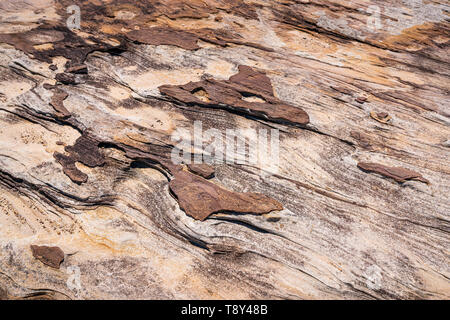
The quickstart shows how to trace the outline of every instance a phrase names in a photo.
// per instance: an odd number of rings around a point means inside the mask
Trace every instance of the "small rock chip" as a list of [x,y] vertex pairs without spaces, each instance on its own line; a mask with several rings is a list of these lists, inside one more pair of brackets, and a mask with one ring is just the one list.
[[8,294],[7,290],[1,287],[0,288],[0,300],[7,300],[8,298]]
[[365,97],[357,97],[356,100],[356,102],[361,103],[363,103],[367,101],[367,98]]
[[65,107],[63,103],[64,100],[68,97],[67,93],[61,90],[56,90],[53,95],[50,104],[55,110],[56,112],[56,117],[61,119],[65,119],[70,118],[71,114]]
[[63,172],[75,183],[80,184],[84,183],[88,181],[88,176],[77,168],[75,164],[76,161],[72,158],[63,154],[56,152],[53,155],[55,159],[63,168]]
[[128,33],[127,36],[130,40],[135,41],[141,43],[152,45],[171,45],[176,46],[182,48],[186,50],[196,50],[200,48],[197,44],[198,36],[192,33],[183,30],[179,30],[167,27],[155,27],[147,29],[134,30]]
[[281,218],[278,214],[274,213],[268,213],[270,214],[266,214],[265,217],[268,222],[277,222],[281,220]]
[[385,112],[381,112],[377,113],[372,111],[370,114],[371,118],[372,118],[377,121],[381,123],[387,124],[385,123],[387,123],[392,119],[390,115],[389,117],[389,114]]
[[421,174],[411,170],[399,167],[391,167],[385,166],[381,164],[375,163],[359,162],[357,165],[359,168],[365,171],[378,173],[386,177],[391,178],[400,183],[402,183],[408,180],[414,180],[422,182],[429,184],[430,183],[427,179],[423,178]]
[[65,72],[70,73],[82,74],[86,74],[88,73],[88,69],[86,65],[75,65],[77,66],[73,66],[66,69]]
[[377,117],[378,117],[382,119],[389,117],[388,113],[384,112],[379,112],[378,114],[377,112]]
[[215,168],[207,164],[189,164],[188,167],[189,170],[194,173],[206,179],[209,179],[213,177],[215,173]]
[[52,85],[48,83],[44,83],[43,86],[44,89],[49,90],[55,89],[57,87],[54,85]]
[[33,256],[44,264],[53,268],[59,269],[60,265],[64,259],[64,253],[59,247],[39,246],[35,245],[31,245],[30,247],[32,251]]
[[64,84],[76,84],[76,79],[74,74],[70,73],[58,73],[57,75],[56,73],[55,79],[60,82]]

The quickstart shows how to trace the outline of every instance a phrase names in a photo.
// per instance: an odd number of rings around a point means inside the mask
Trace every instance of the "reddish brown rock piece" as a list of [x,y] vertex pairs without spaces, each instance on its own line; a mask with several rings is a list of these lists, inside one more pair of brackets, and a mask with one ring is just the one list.
[[67,85],[76,84],[76,78],[74,74],[70,73],[58,73],[57,75],[56,73],[55,79],[60,82]]
[[387,124],[385,123],[387,123],[392,119],[390,115],[389,117],[389,114],[385,112],[381,112],[377,113],[375,112],[371,112],[370,114],[371,118],[372,118],[377,121],[381,123]]
[[35,245],[31,245],[30,247],[33,255],[36,259],[40,260],[44,264],[53,268],[59,269],[60,265],[64,259],[64,253],[59,247],[39,246]]
[[208,28],[204,28],[192,30],[181,30],[168,27],[154,27],[152,28],[142,29],[130,31],[126,36],[129,40],[150,45],[173,45],[188,50],[195,50],[199,49],[198,40],[200,40],[224,47],[230,44],[244,45],[271,52],[274,50],[255,43],[248,42],[234,36],[225,30],[217,30]]
[[384,112],[380,112],[376,114],[378,116],[376,117],[383,118],[387,118],[389,116],[388,113]]
[[64,107],[63,102],[68,96],[69,95],[65,92],[61,90],[56,90],[53,94],[50,104],[55,110],[56,111],[56,115],[58,118],[65,119],[69,118],[71,115],[69,111]]
[[[309,123],[309,115],[302,109],[288,104],[274,97],[273,93],[273,89],[269,78],[262,72],[257,71],[247,66],[239,66],[239,73],[233,76],[227,81],[217,81],[212,79],[196,82],[191,82],[185,85],[165,85],[158,87],[161,93],[181,102],[188,104],[212,108],[219,108],[234,112],[248,115],[274,122],[298,125],[305,125]],[[195,94],[200,91],[203,92],[201,99]]]
[[189,170],[194,173],[206,179],[212,178],[214,176],[215,172],[215,170],[213,166],[206,164],[189,164],[188,167]]
[[270,79],[266,75],[266,74],[255,70],[248,66],[240,65],[238,68],[239,72],[229,78],[230,82],[238,84],[244,87],[251,88],[266,95],[273,96],[273,88]]
[[[89,53],[96,50],[100,51],[115,50],[122,46],[121,44],[117,45],[112,45],[102,42],[101,37],[91,37],[88,41],[72,32],[64,25],[57,26],[44,24],[32,30],[21,33],[12,33],[0,34],[0,43],[7,43],[39,60],[52,64],[53,57],[62,56],[70,60],[73,65],[77,65],[82,64]],[[50,43],[52,44],[46,48],[39,47],[39,46]]]
[[63,168],[63,172],[74,182],[78,184],[84,183],[88,181],[88,176],[82,172],[76,167],[74,159],[70,157],[57,152],[55,152],[53,156],[61,165]]
[[205,173],[212,172],[213,167],[206,164],[197,165],[193,164],[187,167],[192,171],[196,170],[197,175],[185,170],[182,165],[175,165],[169,160],[161,156],[153,155],[152,156],[135,150],[127,150],[126,156],[135,160],[156,162],[160,164],[166,172],[170,173],[173,177],[169,184],[170,189],[177,199],[181,209],[185,211],[187,215],[202,221],[214,213],[225,212],[233,212],[245,214],[263,214],[278,210],[283,210],[283,206],[277,201],[267,196],[257,193],[241,193],[229,191],[198,175],[200,168]]
[[355,100],[359,103],[361,104],[367,101],[367,98],[362,96],[361,97],[357,97]]
[[203,221],[213,213],[226,212],[232,212],[250,214],[263,214],[278,210],[282,210],[283,206],[277,201],[267,196],[257,193],[241,193],[229,191],[201,177],[195,175],[189,172],[180,170],[175,174],[175,178],[169,184],[171,190],[177,198],[180,206],[187,214],[195,219]]
[[76,167],[75,163],[79,162],[89,167],[96,167],[101,166],[105,163],[105,159],[103,155],[99,150],[99,141],[85,133],[79,138],[78,138],[73,146],[66,146],[65,149],[70,155],[64,155],[57,152],[54,153],[54,158],[62,165],[64,173],[74,182],[78,184],[86,182],[88,178],[87,175],[82,172]]
[[68,146],[64,148],[71,156],[75,160],[84,164],[89,167],[96,167],[101,166],[105,163],[105,159],[103,155],[99,150],[99,141],[87,133],[85,133],[80,137],[78,138],[73,146]]
[[411,170],[399,167],[390,167],[375,163],[360,162],[357,165],[359,168],[366,171],[378,173],[386,177],[391,178],[400,183],[402,183],[408,180],[414,180],[422,182],[429,184],[430,183],[427,179],[423,178],[421,174]]
[[88,72],[87,66],[83,64],[81,65],[77,65],[70,67],[65,70],[65,72],[70,73],[83,74],[87,74]]
[[195,50],[200,48],[197,44],[198,37],[194,34],[182,30],[178,30],[167,27],[155,27],[147,29],[134,30],[128,33],[127,36],[130,40],[135,41],[141,43],[152,45],[171,45],[179,47],[188,50]]

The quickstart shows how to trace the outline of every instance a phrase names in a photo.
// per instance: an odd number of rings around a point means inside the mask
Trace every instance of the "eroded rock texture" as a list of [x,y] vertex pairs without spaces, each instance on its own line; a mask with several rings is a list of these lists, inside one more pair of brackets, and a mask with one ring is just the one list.
[[[0,299],[184,299],[262,299],[449,299],[450,195],[449,8],[447,1],[371,0],[349,1],[242,0],[76,1],[81,13],[80,29],[67,28],[72,0],[1,0],[0,9]],[[178,142],[173,134],[194,132],[194,121],[201,121],[204,131],[215,129],[223,143],[227,129],[244,129],[248,132],[279,130],[279,172],[268,172],[262,163],[250,164],[243,161],[202,164],[174,163],[171,155]],[[257,138],[250,134],[236,138],[247,145],[257,145]],[[200,150],[188,148],[193,159]]]

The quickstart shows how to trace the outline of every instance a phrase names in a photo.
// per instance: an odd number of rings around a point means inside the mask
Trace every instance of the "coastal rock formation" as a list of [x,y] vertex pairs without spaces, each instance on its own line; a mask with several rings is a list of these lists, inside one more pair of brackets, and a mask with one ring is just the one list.
[[[0,299],[449,299],[450,195],[450,114],[449,3],[442,0],[337,1],[261,0],[170,0],[148,1],[102,0],[1,0],[0,5]],[[204,135],[198,140],[198,123]]]

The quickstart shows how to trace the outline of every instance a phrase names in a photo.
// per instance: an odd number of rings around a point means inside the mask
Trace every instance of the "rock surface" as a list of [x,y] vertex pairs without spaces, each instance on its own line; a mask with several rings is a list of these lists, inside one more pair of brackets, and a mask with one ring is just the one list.
[[[68,10],[74,0],[1,0],[0,11],[0,299],[449,299],[450,195],[450,113],[449,6],[447,1],[373,0],[344,1],[244,0],[79,1],[81,28],[69,29],[67,22],[76,11]],[[279,132],[278,172],[269,171],[263,162],[250,163],[235,153],[236,161],[205,164],[174,163],[172,157],[181,142],[191,139],[197,122],[205,132],[219,132],[216,143],[225,143],[227,129],[241,130],[235,141],[249,147],[259,144],[254,132]],[[188,158],[195,158],[200,153],[195,143],[186,148]]]

